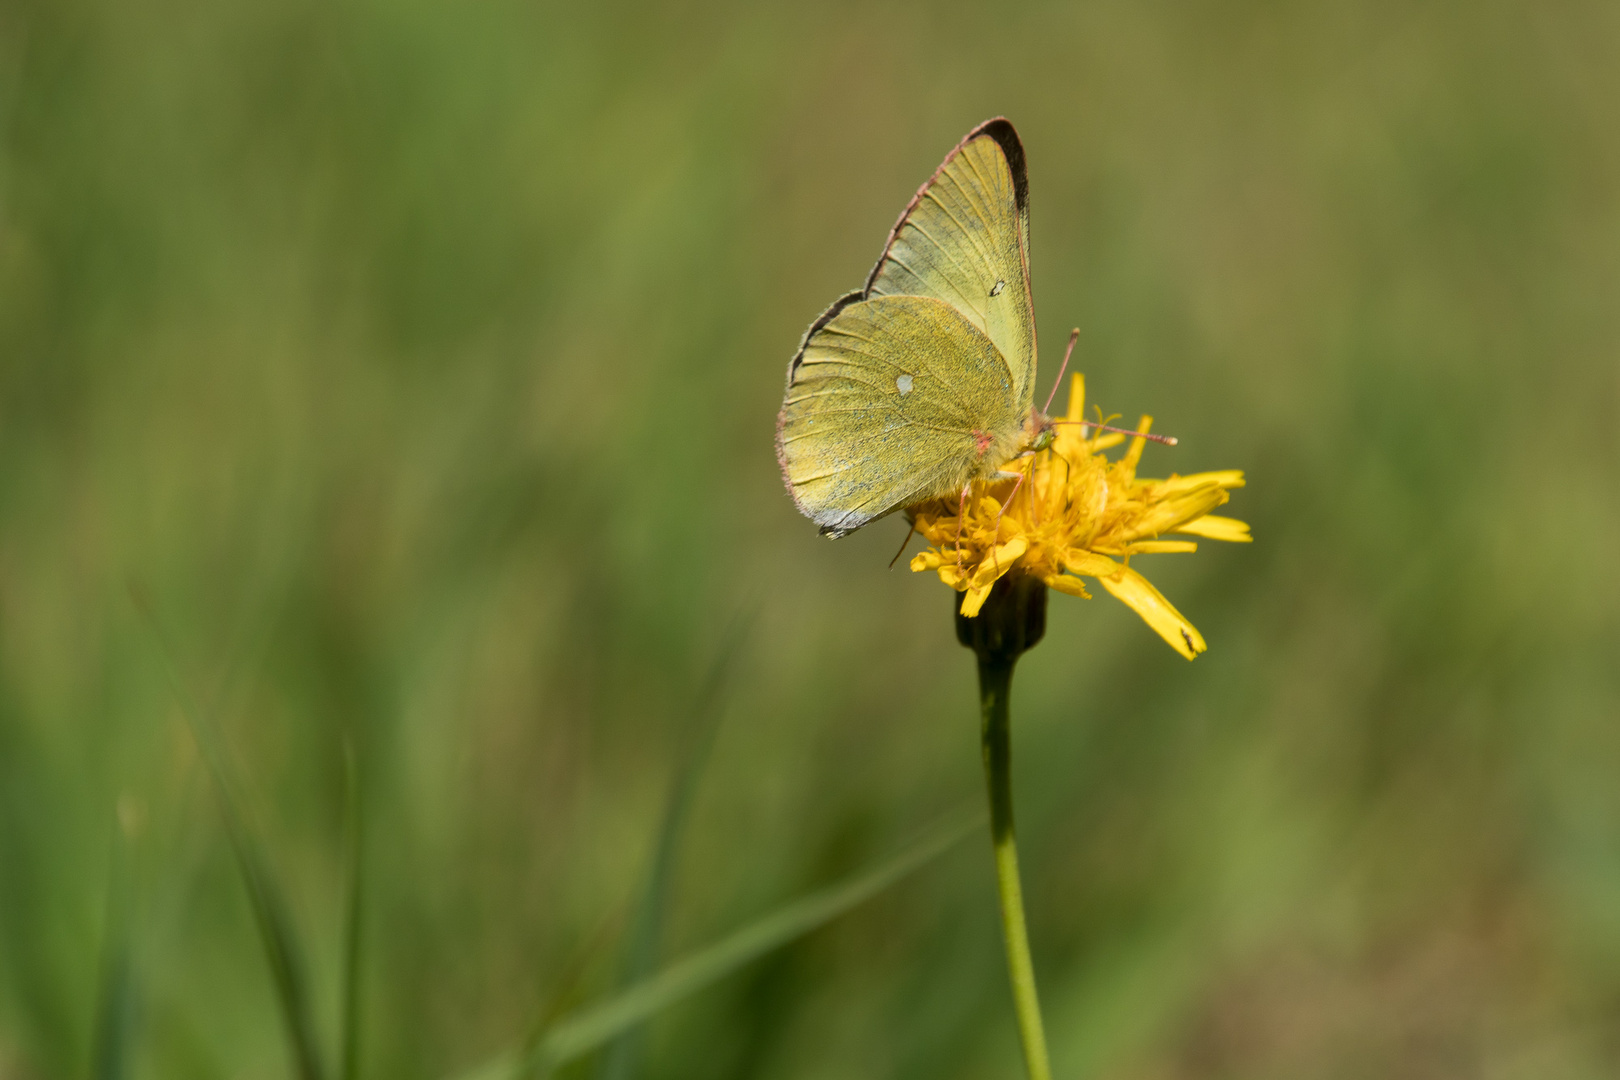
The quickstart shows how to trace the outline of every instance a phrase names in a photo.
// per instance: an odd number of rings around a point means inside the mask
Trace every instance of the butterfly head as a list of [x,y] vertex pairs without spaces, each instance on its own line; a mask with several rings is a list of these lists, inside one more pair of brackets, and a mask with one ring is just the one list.
[[1049,448],[1055,440],[1055,424],[1044,412],[1036,408],[1032,408],[1026,425],[1025,436],[1026,449],[1038,452]]

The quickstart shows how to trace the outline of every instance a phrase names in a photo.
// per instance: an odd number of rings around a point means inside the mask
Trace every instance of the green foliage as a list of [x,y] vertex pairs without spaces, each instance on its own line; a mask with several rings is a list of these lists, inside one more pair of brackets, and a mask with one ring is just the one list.
[[[671,906],[681,841],[704,767],[713,748],[732,681],[734,665],[752,619],[744,617],[730,628],[716,663],[706,677],[691,712],[690,731],[677,773],[666,800],[648,876],[628,939],[621,983],[631,985],[650,977],[659,959],[664,921]],[[598,1080],[625,1080],[634,1074],[641,1054],[642,1025],[631,1025],[615,1039],[602,1056],[598,1072]]]
[[784,905],[693,954],[680,958],[658,973],[620,988],[605,1000],[546,1024],[530,1048],[513,1060],[499,1059],[477,1071],[476,1077],[548,1076],[555,1068],[617,1039],[682,999],[764,955],[816,929],[880,893],[960,840],[972,827],[982,825],[985,816],[979,811],[962,811],[935,826],[898,853],[871,868]]
[[[189,692],[145,599],[136,591],[135,600],[158,643],[164,647],[163,660],[188,727],[211,780],[222,823],[244,885],[265,956],[299,1080],[323,1080],[328,1071],[323,1067],[311,1006],[305,952],[288,910],[285,894],[246,808],[246,802],[228,764],[211,716],[204,713]],[[346,1030],[350,996],[344,995]],[[106,1052],[109,1057],[123,1056],[122,1049]]]
[[[888,520],[830,544],[791,508],[770,449],[786,362],[813,315],[867,271],[898,208],[972,123],[1005,112],[1028,146],[1042,399],[1069,326],[1092,401],[1182,439],[1146,452],[1145,473],[1242,466],[1251,480],[1230,505],[1258,540],[1141,566],[1211,643],[1188,665],[1117,603],[1053,597],[1046,640],[1021,661],[1012,717],[1021,864],[1056,1076],[1609,1076],[1620,1064],[1609,1023],[1620,986],[1620,568],[1615,352],[1620,336],[1620,21],[1596,0],[1456,4],[594,5],[26,0],[0,9],[0,1078],[297,1076],[260,930],[295,927],[307,1036],[332,1075],[437,1080],[488,1060],[620,986],[701,685],[737,609],[758,606],[658,904],[655,973],[783,902],[853,875],[980,786],[972,658],[955,644],[944,589],[887,565],[905,526]],[[987,851],[963,851],[655,1015],[638,1058],[641,1077],[1001,1077],[1017,1056]],[[128,584],[140,582],[252,820],[250,855],[233,832]]]

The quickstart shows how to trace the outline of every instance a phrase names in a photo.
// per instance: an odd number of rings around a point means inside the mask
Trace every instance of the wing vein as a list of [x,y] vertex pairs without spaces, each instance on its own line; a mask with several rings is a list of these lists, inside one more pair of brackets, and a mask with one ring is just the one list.
[[926,197],[932,200],[951,220],[974,247],[983,261],[989,265],[994,265],[994,261],[986,253],[976,234],[965,227],[948,206],[934,194],[934,189],[930,188]]
[[[908,221],[908,225],[922,235],[954,265],[962,277],[971,283],[974,276],[969,269],[960,262],[950,250],[917,221]],[[977,304],[961,291],[960,284],[943,274],[941,276],[969,309],[979,316],[980,320],[984,321],[986,313]],[[926,284],[927,280],[910,267],[891,255],[891,260],[902,265],[915,276]]]
[[[986,195],[994,196],[1000,194],[1000,184],[993,185],[986,181],[979,169],[976,161],[971,157],[966,157],[967,163],[979,181],[978,189]],[[989,214],[985,213],[983,209],[976,207],[980,212],[980,216],[987,221],[992,220]],[[1001,215],[997,214],[996,218],[997,224],[1003,224],[1000,220]]]

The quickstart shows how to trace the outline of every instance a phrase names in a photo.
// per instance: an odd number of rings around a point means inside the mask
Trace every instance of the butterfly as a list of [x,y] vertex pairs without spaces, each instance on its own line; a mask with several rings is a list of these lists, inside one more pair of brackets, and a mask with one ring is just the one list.
[[1029,277],[1028,186],[1023,146],[1011,122],[997,117],[971,130],[914,196],[892,231],[863,288],[839,298],[810,326],[790,364],[776,435],[777,455],[788,490],[799,508],[829,538],[839,538],[895,510],[959,493],[964,501],[974,481],[1013,477],[1003,468],[1016,457],[1046,448],[1053,440],[1053,423],[1033,403],[1037,336]]

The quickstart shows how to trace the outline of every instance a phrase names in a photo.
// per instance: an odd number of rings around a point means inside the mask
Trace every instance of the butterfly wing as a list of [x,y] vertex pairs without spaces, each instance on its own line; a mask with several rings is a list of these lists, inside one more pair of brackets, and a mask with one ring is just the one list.
[[892,231],[883,254],[867,280],[865,296],[912,295],[935,297],[952,305],[996,346],[1012,371],[1019,410],[1026,414],[1033,402],[1036,338],[1028,256],[1028,187],[1023,147],[1012,124],[998,117],[972,130],[919,190]]
[[1014,373],[990,339],[952,304],[923,295],[864,298],[857,292],[840,300],[812,326],[790,369],[785,403],[778,419],[777,452],[787,484],[799,508],[834,539],[896,509],[956,491],[990,462],[998,466],[1014,453],[1024,420],[1013,399]]

